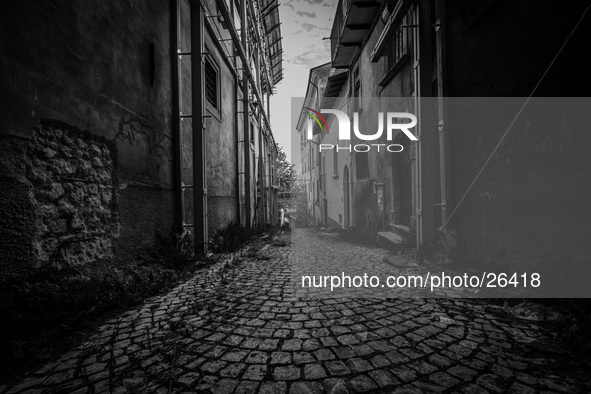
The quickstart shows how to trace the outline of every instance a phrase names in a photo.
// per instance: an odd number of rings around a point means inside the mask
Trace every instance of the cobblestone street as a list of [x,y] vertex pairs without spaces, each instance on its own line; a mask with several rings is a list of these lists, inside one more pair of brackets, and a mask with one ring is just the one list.
[[260,393],[433,392],[584,392],[590,390],[589,381],[569,370],[568,352],[543,325],[513,318],[486,302],[457,299],[295,298],[291,284],[292,272],[289,262],[302,257],[289,254],[311,253],[319,247],[334,260],[354,254],[368,257],[359,263],[370,266],[386,251],[346,243],[331,237],[320,238],[307,229],[298,229],[293,236],[315,241],[313,248],[307,241],[291,247],[283,244],[281,238],[259,242],[258,249],[248,249],[235,259],[228,258],[164,295],[150,299],[143,305],[105,323],[84,343],[22,379],[16,386],[0,387],[0,391],[12,393],[62,392],[67,393],[103,392],[124,393],[169,392]]

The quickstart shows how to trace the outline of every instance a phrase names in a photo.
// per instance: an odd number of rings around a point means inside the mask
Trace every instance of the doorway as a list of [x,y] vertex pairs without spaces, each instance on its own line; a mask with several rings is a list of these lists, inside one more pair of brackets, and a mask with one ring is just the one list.
[[392,141],[403,146],[403,150],[399,153],[391,153],[392,180],[393,214],[391,219],[393,224],[400,224],[410,227],[411,223],[412,205],[412,184],[411,171],[410,140],[404,136],[400,135]]

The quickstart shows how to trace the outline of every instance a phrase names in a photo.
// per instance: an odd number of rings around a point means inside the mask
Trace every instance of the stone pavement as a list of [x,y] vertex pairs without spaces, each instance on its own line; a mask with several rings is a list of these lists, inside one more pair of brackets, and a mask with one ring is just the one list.
[[[87,393],[209,392],[216,393],[316,393],[379,392],[390,393],[437,392],[490,393],[505,392],[588,392],[590,377],[581,377],[569,370],[564,348],[548,329],[539,324],[515,320],[483,302],[458,299],[294,298],[291,284],[293,255],[310,249],[285,246],[269,241],[263,248],[243,250],[239,255],[228,258],[164,295],[150,299],[143,305],[105,323],[84,343],[42,368],[26,376],[14,386],[0,388],[10,393]],[[322,242],[324,253],[344,256],[353,253],[374,257],[382,251],[315,236],[311,230],[298,229],[296,236],[311,237]]]

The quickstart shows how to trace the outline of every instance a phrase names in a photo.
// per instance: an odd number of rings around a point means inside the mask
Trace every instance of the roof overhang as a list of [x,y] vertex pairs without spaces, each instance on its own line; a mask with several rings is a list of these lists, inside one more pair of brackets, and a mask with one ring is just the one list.
[[328,78],[327,84],[324,92],[323,99],[321,104],[323,108],[332,108],[340,96],[340,92],[348,79],[349,73],[348,71],[342,71],[334,74]]
[[338,5],[332,30],[331,35],[332,66],[335,68],[348,68],[355,57],[356,53],[363,44],[371,29],[376,15],[382,6],[381,0],[341,0]]

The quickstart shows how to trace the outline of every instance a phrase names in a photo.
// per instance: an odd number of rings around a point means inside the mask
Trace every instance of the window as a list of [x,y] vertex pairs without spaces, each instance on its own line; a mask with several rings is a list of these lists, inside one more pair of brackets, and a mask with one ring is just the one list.
[[410,40],[415,23],[416,25],[414,8],[412,5],[403,18],[392,27],[393,32],[386,47],[383,58],[385,63],[384,72],[384,76],[379,86],[385,86],[400,69],[409,57]]
[[406,29],[403,28],[401,23],[396,28],[391,40],[386,49],[386,68],[387,72],[389,71],[401,60],[404,55],[406,55],[408,50]]
[[205,78],[204,82],[205,88],[205,98],[208,105],[214,112],[219,113],[220,107],[220,93],[219,70],[217,66],[209,56],[205,60]]
[[325,162],[325,157],[323,157],[322,160],[322,166],[323,170],[321,176],[321,183],[322,181],[321,189],[325,191],[326,193],[326,172],[325,167],[326,169]]
[[366,152],[355,152],[356,175],[356,179],[364,179],[369,178],[369,154]]
[[358,110],[361,106],[361,80],[360,76],[359,63],[354,67],[353,74],[353,97],[355,98],[353,102],[354,110]]
[[320,199],[320,193],[319,184],[319,180],[317,180],[316,183],[316,203],[318,203]]
[[338,152],[335,148],[335,150],[333,150],[333,174],[336,178],[338,175]]

